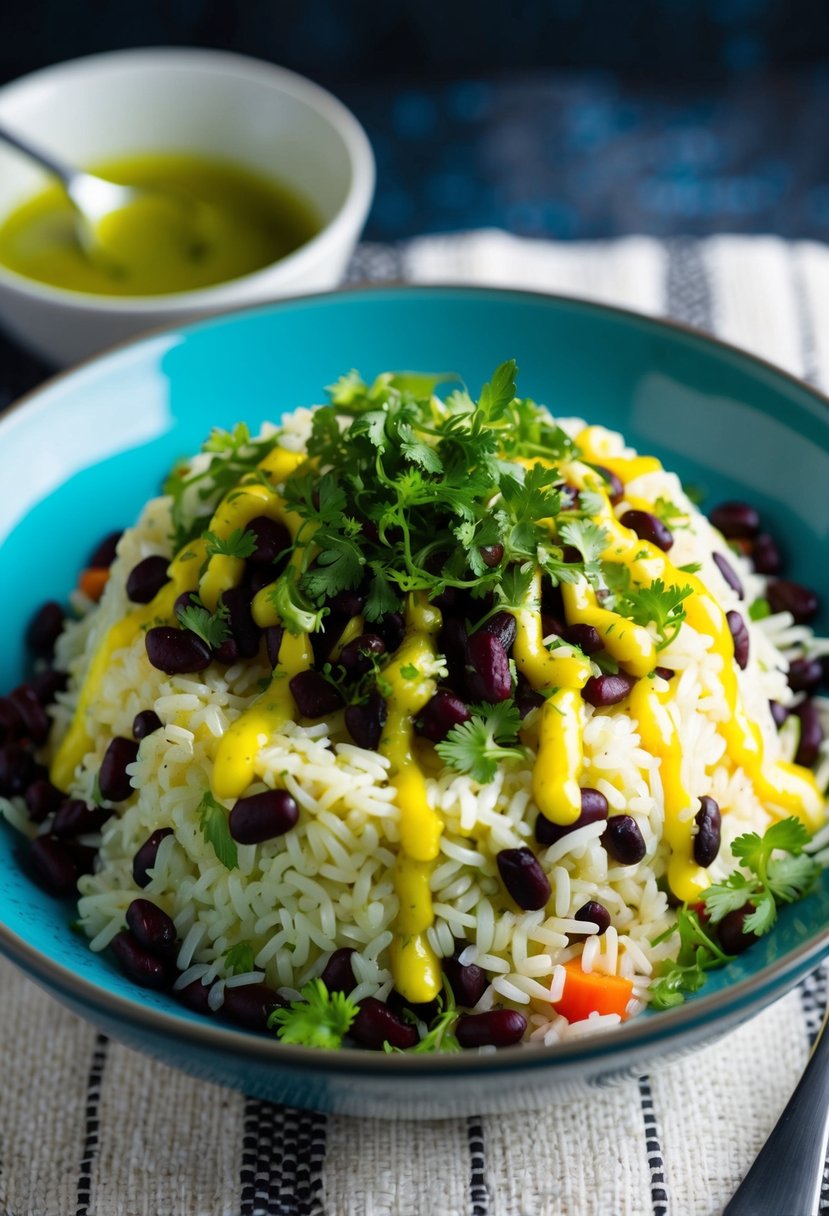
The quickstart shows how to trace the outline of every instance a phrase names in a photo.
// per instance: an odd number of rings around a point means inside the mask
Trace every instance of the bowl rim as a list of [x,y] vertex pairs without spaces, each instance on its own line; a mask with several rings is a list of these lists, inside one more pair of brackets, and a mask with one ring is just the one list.
[[[752,1014],[789,989],[829,953],[829,926],[743,980],[650,1017],[637,1017],[609,1029],[553,1045],[514,1045],[483,1056],[470,1052],[414,1056],[345,1049],[328,1051],[293,1045],[205,1017],[142,1005],[137,984],[134,997],[117,994],[82,976],[30,944],[0,920],[0,952],[38,982],[82,1004],[88,1013],[97,1013],[173,1038],[184,1034],[193,1046],[238,1055],[263,1065],[295,1070],[367,1076],[471,1074],[538,1069],[567,1069],[588,1062],[621,1060],[689,1030],[702,1040]],[[460,283],[434,284],[377,283],[344,285],[334,290],[280,298],[266,303],[247,303],[191,323],[160,327],[136,339],[120,342],[68,369],[60,370],[6,408],[0,416],[0,439],[11,418],[75,374],[86,375],[98,364],[114,363],[152,345],[163,334],[187,337],[192,333],[253,316],[328,303],[348,303],[352,298],[389,296],[490,298],[577,309],[620,318],[629,323],[715,351],[800,391],[823,408],[829,408],[829,395],[770,361],[687,323],[573,295]]]
[[354,113],[330,91],[304,75],[253,56],[211,48],[165,46],[130,48],[93,54],[37,69],[0,87],[0,112],[30,90],[86,76],[100,67],[172,67],[198,74],[214,73],[262,82],[307,105],[339,136],[347,154],[349,178],[341,205],[331,218],[307,241],[290,253],[250,273],[193,290],[150,295],[110,296],[60,287],[19,274],[0,261],[0,285],[35,301],[60,307],[117,315],[169,314],[172,324],[177,314],[193,310],[222,309],[236,305],[239,293],[255,293],[264,289],[279,291],[279,279],[301,273],[306,264],[333,257],[335,250],[363,228],[372,202],[376,180],[376,164],[368,135]]

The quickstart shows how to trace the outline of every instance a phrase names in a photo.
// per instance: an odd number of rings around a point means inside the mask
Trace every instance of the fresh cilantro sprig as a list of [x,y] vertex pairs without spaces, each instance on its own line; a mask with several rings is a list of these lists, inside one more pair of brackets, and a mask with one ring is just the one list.
[[689,527],[688,514],[671,501],[661,496],[655,500],[652,508],[653,514],[671,529],[680,529]]
[[214,614],[191,597],[191,603],[176,608],[176,615],[182,627],[194,633],[212,649],[216,649],[232,635],[228,622],[230,610],[222,603]]
[[444,976],[443,985],[443,992],[437,996],[438,1012],[426,1032],[414,1047],[405,1050],[393,1047],[387,1040],[384,1044],[384,1051],[388,1054],[423,1054],[439,1052],[456,1052],[461,1050],[460,1044],[454,1032],[459,1013],[451,987]]
[[213,532],[208,530],[203,533],[207,558],[217,555],[221,555],[243,559],[250,557],[255,551],[257,543],[255,535],[251,531],[240,528],[236,528],[225,538],[220,537]]
[[359,1012],[358,1006],[351,1002],[343,992],[329,992],[324,982],[318,978],[307,983],[301,990],[301,1000],[292,1002],[288,1008],[277,1008],[268,1017],[268,1027],[276,1030],[277,1035],[284,1043],[328,1049],[335,1049],[339,1047]]
[[659,638],[655,649],[661,650],[668,646],[676,637],[686,616],[684,601],[694,592],[691,586],[670,586],[657,577],[650,585],[639,586],[633,583],[629,568],[624,564],[607,561],[602,563],[602,576],[611,595],[610,606],[618,613],[642,626],[654,624]]
[[255,970],[255,955],[253,946],[250,942],[242,941],[229,948],[223,956],[226,967],[233,974],[246,974]]
[[210,791],[205,791],[198,809],[199,825],[206,842],[212,846],[219,861],[229,870],[238,868],[238,853],[237,846],[230,833],[228,822],[228,810],[214,798]]
[[677,909],[676,925],[655,939],[653,945],[660,944],[675,932],[679,933],[680,945],[676,961],[664,964],[662,973],[650,989],[651,1005],[658,1009],[666,1009],[683,1003],[686,994],[697,992],[705,983],[707,971],[723,966],[732,959],[704,929],[697,911],[687,906]]
[[520,713],[513,701],[503,701],[496,704],[474,707],[471,719],[452,728],[444,740],[436,745],[436,751],[447,765],[459,772],[467,774],[480,784],[485,784],[493,779],[499,766],[508,759],[526,760],[528,753],[526,748],[517,745],[517,736],[521,721]]

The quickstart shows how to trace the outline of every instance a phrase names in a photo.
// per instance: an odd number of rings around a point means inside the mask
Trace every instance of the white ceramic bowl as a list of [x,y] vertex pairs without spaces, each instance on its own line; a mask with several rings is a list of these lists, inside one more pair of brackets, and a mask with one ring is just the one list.
[[[131,153],[187,151],[226,158],[293,187],[316,208],[324,223],[320,233],[292,254],[252,274],[207,288],[161,296],[109,297],[71,291],[36,282],[0,266],[0,324],[29,349],[57,365],[69,364],[146,330],[217,313],[231,307],[336,287],[364,224],[372,198],[375,177],[374,160],[366,134],[353,115],[329,93],[299,75],[257,60],[216,50],[141,49],[97,55],[42,70],[0,89],[0,121],[79,166]],[[0,145],[0,220],[48,182],[48,177],[24,158]]]

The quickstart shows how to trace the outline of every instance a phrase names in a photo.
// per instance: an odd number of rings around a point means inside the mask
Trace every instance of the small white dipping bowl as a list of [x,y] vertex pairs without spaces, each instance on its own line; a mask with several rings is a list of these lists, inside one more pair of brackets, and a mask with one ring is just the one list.
[[[293,72],[243,56],[212,50],[137,49],[97,55],[41,70],[0,89],[0,122],[82,168],[116,157],[145,153],[186,152],[229,160],[292,187],[315,208],[323,224],[317,235],[293,253],[252,274],[194,291],[151,296],[112,297],[57,288],[20,275],[0,264],[0,324],[30,350],[57,365],[65,366],[142,332],[277,297],[329,289],[338,284],[367,217],[375,181],[374,159],[366,134],[354,116],[328,92]],[[0,145],[0,221],[49,183],[49,177],[21,155]]]

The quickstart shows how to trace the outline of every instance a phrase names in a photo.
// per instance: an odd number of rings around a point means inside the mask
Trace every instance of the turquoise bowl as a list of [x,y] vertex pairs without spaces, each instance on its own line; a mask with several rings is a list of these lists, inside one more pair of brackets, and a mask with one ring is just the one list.
[[[709,503],[734,495],[753,500],[785,544],[791,575],[812,584],[829,603],[829,404],[818,393],[765,363],[697,333],[623,311],[566,299],[487,289],[403,288],[356,291],[286,302],[159,334],[105,356],[46,385],[0,421],[0,574],[6,643],[0,652],[0,689],[10,688],[24,675],[20,639],[31,611],[46,598],[64,599],[92,547],[105,532],[132,521],[174,460],[196,449],[211,427],[246,419],[253,429],[288,409],[321,401],[322,388],[354,366],[368,378],[385,369],[456,370],[476,389],[502,359],[516,357],[522,390],[561,415],[577,414],[624,432],[630,441],[705,490]],[[423,1118],[525,1108],[646,1070],[659,1058],[673,1058],[719,1036],[773,1001],[818,963],[829,947],[829,881],[783,914],[775,931],[710,980],[702,992],[674,1011],[647,1014],[611,1032],[548,1049],[513,1048],[488,1056],[409,1057],[297,1049],[189,1013],[167,996],[138,989],[69,929],[73,907],[50,899],[20,874],[13,831],[0,829],[0,949],[56,998],[122,1041],[205,1078],[280,1102],[343,1113]]]

